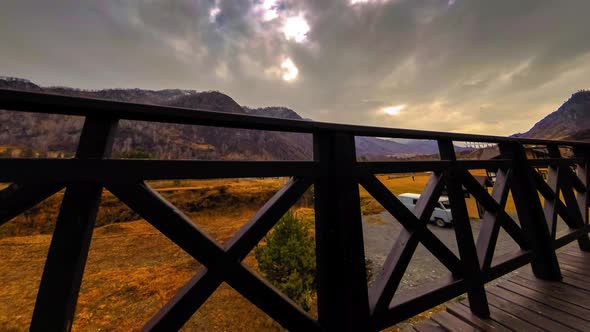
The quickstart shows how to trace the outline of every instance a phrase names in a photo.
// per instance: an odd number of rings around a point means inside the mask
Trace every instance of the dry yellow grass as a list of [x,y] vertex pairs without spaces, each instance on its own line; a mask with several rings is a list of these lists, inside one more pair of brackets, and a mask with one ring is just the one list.
[[[197,272],[201,265],[145,222],[141,220],[107,225],[95,230],[79,299],[79,303],[73,328],[82,331],[125,331],[138,329],[175,294],[178,289]],[[192,218],[196,224],[218,241],[224,244],[254,214],[257,209],[285,183],[287,179],[242,179],[238,180],[174,181],[155,181],[149,183]],[[30,321],[37,289],[50,240],[50,235],[16,236],[0,238],[0,330],[25,330]],[[192,331],[270,331],[281,330],[278,325],[224,283],[187,324],[184,329]],[[421,192],[430,176],[426,173],[416,173],[414,178],[379,176],[380,180],[395,194],[406,192]],[[110,194],[106,192],[99,215],[104,219],[120,217],[124,210],[121,203]],[[296,210],[296,215],[313,229],[314,211],[311,207],[311,195],[307,194]],[[372,214],[383,211],[382,207],[361,187],[361,202],[363,214]],[[39,213],[47,214],[44,220],[54,220],[61,197],[58,193],[53,202]],[[472,198],[467,200],[470,216],[476,216],[475,204]],[[250,254],[245,260],[246,265],[256,268],[256,260]],[[36,219],[33,214],[29,219]]]
[[[393,177],[386,175],[381,175],[377,177],[395,196],[404,193],[421,193],[426,185],[430,177],[430,173],[416,173],[412,179],[412,176],[398,177]],[[364,215],[376,214],[385,211],[385,210],[361,185],[360,190],[361,208]],[[470,218],[479,218],[477,210],[476,201],[471,197],[466,199],[466,202]]]
[[[139,329],[155,312],[165,304],[186,281],[196,273],[201,265],[143,220],[100,227],[95,230],[82,285],[73,329],[85,331],[126,331]],[[0,259],[3,263],[1,269],[0,282],[3,286],[0,290],[0,330],[26,330],[31,318],[35,297],[50,239],[49,234],[23,237],[12,237],[0,239]],[[266,330],[279,330],[278,325],[224,283],[185,327],[189,331],[235,330],[239,331]],[[200,219],[204,231],[221,240],[229,239],[248,220],[251,210],[243,214],[233,214],[206,220],[200,215],[193,215],[194,219]],[[248,266],[255,267],[255,260],[250,254],[245,261]]]

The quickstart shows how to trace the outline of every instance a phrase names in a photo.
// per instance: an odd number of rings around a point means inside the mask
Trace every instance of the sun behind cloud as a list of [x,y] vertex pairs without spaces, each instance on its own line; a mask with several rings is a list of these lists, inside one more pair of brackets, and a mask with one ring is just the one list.
[[297,16],[293,16],[286,19],[283,27],[283,31],[284,35],[287,40],[294,40],[295,42],[300,43],[306,40],[308,32],[310,31],[310,27],[308,23],[305,18],[301,15]]
[[286,81],[291,81],[297,78],[299,73],[299,71],[294,62],[289,58],[285,58],[281,64],[282,74],[282,79]]
[[402,110],[406,108],[407,105],[403,104],[401,105],[390,106],[384,107],[381,110],[381,111],[386,114],[392,116],[399,116]]

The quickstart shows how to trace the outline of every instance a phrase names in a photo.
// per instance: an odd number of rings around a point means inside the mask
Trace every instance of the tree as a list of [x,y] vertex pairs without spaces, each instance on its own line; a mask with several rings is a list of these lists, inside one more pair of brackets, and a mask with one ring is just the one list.
[[305,310],[309,310],[312,303],[312,296],[315,291],[315,246],[311,233],[306,225],[295,217],[289,210],[280,220],[273,231],[265,237],[264,244],[257,246],[254,252],[259,268],[263,275],[285,294],[299,304]]

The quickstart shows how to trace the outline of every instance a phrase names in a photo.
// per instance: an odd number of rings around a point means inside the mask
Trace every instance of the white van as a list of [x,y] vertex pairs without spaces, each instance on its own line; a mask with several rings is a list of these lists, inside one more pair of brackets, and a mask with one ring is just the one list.
[[[430,221],[440,227],[446,227],[452,225],[452,217],[449,200],[447,196],[441,196],[438,201],[438,206],[436,206],[430,219]],[[404,193],[397,196],[400,201],[411,211],[413,211],[417,201],[420,197],[420,194],[410,193]]]

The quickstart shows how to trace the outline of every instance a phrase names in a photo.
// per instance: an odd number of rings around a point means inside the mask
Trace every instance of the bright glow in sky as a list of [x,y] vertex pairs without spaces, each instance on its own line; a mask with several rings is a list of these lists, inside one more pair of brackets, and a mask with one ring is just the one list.
[[210,10],[209,15],[210,22],[212,23],[216,21],[216,17],[220,14],[221,10],[219,7],[215,7]]
[[279,17],[277,0],[264,0],[261,5],[261,10],[263,14],[263,20],[266,21],[270,21],[275,19]]
[[310,26],[302,15],[290,17],[286,19],[283,28],[283,32],[287,40],[293,40],[296,42],[301,43],[307,38],[307,34],[310,30]]
[[295,64],[294,63],[290,58],[285,58],[281,64],[282,74],[282,79],[286,81],[291,81],[297,78],[299,71]]
[[587,21],[590,1],[519,0],[517,9],[513,0],[479,1],[457,0],[340,0],[326,1],[268,0],[96,1],[78,1],[75,7],[68,1],[19,0],[2,2],[0,13],[0,39],[11,45],[0,52],[0,75],[23,77],[43,86],[58,85],[89,89],[118,88],[218,90],[229,95],[240,104],[261,107],[276,105],[290,107],[304,117],[316,120],[380,126],[503,135],[526,131],[538,121],[555,110],[575,91],[590,88],[590,43],[580,42],[590,31]]
[[350,0],[350,5],[353,5],[367,3],[383,3],[389,1],[387,0]]
[[406,108],[406,105],[397,105],[393,106],[390,106],[382,108],[382,111],[387,114],[392,116],[396,116],[400,115],[401,111],[405,108]]

